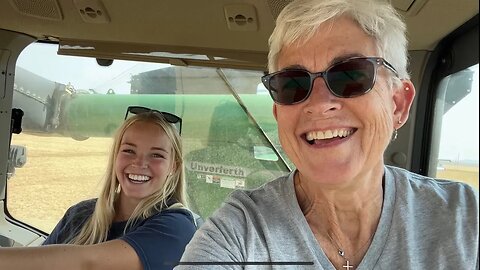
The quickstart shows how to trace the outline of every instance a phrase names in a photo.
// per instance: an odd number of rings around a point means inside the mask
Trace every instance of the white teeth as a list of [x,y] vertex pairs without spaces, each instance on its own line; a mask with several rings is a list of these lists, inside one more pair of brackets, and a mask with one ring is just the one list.
[[151,177],[144,175],[128,174],[128,178],[131,180],[145,182],[149,180],[150,180]]
[[333,138],[333,132],[330,130],[328,130],[324,132],[325,135],[325,139],[332,138]]
[[315,139],[319,140],[335,138],[336,137],[348,137],[353,131],[350,129],[334,129],[336,130],[316,131],[308,132],[306,135],[306,140],[311,141]]

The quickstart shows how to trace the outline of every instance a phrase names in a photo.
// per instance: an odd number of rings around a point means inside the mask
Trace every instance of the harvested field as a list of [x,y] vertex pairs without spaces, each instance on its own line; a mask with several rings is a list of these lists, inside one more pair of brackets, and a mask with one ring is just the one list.
[[[82,200],[96,197],[107,165],[107,160],[111,145],[112,139],[99,137],[88,139],[84,141],[76,141],[68,137],[22,134],[13,136],[12,144],[27,146],[27,162],[25,166],[16,170],[16,175],[7,181],[7,209],[14,218],[49,233],[61,218],[70,206]],[[186,164],[187,182],[190,204],[193,210],[204,217],[208,216],[217,208],[232,189],[219,187],[218,185],[206,183],[203,175],[189,167],[196,162],[216,164],[220,166],[230,165],[236,168],[246,168],[250,173],[245,179],[246,187],[250,188],[258,186],[283,174],[274,163],[262,163],[258,161],[252,161],[251,154],[247,148],[227,144],[216,147],[206,147],[197,141],[189,139],[187,135],[184,139],[185,152]],[[444,170],[438,172],[438,178],[461,179],[478,189],[478,166],[469,167],[453,165],[444,166]],[[271,175],[274,171],[278,171],[278,175]]]
[[95,197],[97,193],[107,165],[107,156],[111,146],[112,138],[93,138],[80,142],[67,137],[60,137],[40,136],[25,134],[13,135],[12,144],[27,146],[27,162],[25,166],[16,170],[15,176],[9,179],[7,183],[7,204],[8,210],[13,217],[49,233],[70,206],[81,200]]

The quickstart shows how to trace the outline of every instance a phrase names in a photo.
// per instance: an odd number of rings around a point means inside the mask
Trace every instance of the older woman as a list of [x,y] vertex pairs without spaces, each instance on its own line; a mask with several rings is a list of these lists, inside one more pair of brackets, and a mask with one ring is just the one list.
[[473,269],[478,266],[478,198],[472,189],[464,184],[435,180],[384,164],[383,153],[397,131],[407,120],[415,90],[407,72],[407,46],[404,24],[388,1],[356,0],[299,0],[291,3],[279,15],[276,27],[270,39],[269,68],[271,73],[261,78],[274,100],[273,113],[278,123],[279,138],[285,151],[297,168],[292,173],[271,182],[256,190],[234,192],[222,208],[207,221],[189,244],[182,258],[181,266],[211,269],[214,265],[226,268],[251,267],[315,269]]

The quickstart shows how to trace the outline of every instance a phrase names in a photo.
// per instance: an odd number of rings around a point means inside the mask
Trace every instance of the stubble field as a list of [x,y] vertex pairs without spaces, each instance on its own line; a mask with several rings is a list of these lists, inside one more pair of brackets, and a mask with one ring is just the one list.
[[27,163],[21,168],[17,168],[14,176],[7,181],[7,205],[9,213],[15,218],[49,233],[70,206],[82,200],[95,197],[98,192],[107,164],[107,156],[110,150],[112,139],[108,138],[93,138],[80,142],[67,137],[60,137],[40,136],[25,134],[13,135],[12,144],[27,146]]
[[[56,136],[46,136],[39,134],[22,134],[13,136],[11,144],[27,146],[27,163],[21,168],[17,168],[15,175],[7,181],[7,209],[14,218],[40,229],[47,233],[51,231],[70,206],[82,200],[96,197],[103,179],[112,142],[111,138],[96,137],[80,142],[68,137]],[[461,179],[478,189],[478,166],[463,166],[452,164],[437,173],[439,178],[454,179]],[[200,187],[193,186],[195,190],[195,196],[197,207],[209,205],[213,210],[219,206],[223,199],[230,190],[213,189],[208,185]],[[198,158],[191,156],[190,160],[196,160],[214,162],[214,157],[222,157],[222,164],[227,154],[207,153]],[[261,183],[273,177],[261,177]],[[215,190],[222,193],[217,196],[213,194]],[[197,175],[192,173],[191,178],[196,179]],[[200,148],[200,145],[195,145],[192,149]],[[206,209],[206,214],[210,213],[212,209]],[[239,149],[229,152],[239,153]]]

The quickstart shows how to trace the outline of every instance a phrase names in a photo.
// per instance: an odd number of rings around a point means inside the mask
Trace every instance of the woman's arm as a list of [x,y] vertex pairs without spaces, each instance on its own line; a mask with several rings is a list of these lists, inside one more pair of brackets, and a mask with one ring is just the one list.
[[66,269],[77,270],[113,269],[138,270],[144,269],[134,249],[123,240],[113,240],[108,242],[92,245],[53,245],[37,247],[15,248],[0,248],[0,269],[19,270],[48,270],[53,270],[57,269],[62,270]]
[[16,248],[0,248],[0,269],[19,270],[67,269],[71,270],[82,269],[118,269],[139,270],[143,269],[160,270],[171,269],[179,261],[187,243],[188,243],[196,230],[191,216],[182,210],[169,210],[154,216],[144,221],[142,225],[118,239],[94,245],[68,245],[60,244],[38,247]]

